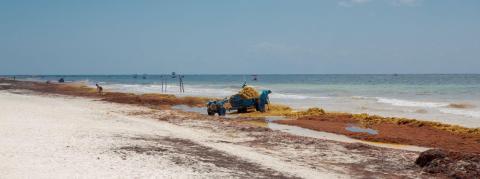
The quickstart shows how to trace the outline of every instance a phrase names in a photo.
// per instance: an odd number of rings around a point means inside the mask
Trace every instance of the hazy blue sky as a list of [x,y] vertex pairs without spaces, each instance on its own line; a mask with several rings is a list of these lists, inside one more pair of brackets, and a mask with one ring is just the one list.
[[168,73],[172,71],[183,73],[369,73],[480,73],[480,0],[268,0],[196,0],[186,1],[178,0],[166,1],[156,0],[148,1],[120,0],[104,1],[96,0],[48,1],[0,0],[0,74],[99,74]]

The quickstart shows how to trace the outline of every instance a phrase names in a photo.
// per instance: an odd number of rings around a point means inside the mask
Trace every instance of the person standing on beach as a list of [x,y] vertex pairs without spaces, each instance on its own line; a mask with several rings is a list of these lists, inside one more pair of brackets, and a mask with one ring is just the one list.
[[101,95],[103,91],[103,89],[100,85],[96,84],[98,94],[100,94]]

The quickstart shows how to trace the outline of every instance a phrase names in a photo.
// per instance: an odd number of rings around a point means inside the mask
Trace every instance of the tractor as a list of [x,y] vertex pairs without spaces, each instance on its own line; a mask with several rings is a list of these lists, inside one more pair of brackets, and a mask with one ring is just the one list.
[[236,94],[222,100],[212,101],[207,102],[207,111],[208,115],[214,115],[218,113],[219,116],[223,116],[226,115],[226,111],[237,110],[238,113],[244,113],[249,111],[249,109],[254,109],[257,111],[264,112],[268,109],[266,107],[269,102],[269,95],[271,92],[271,90],[262,90],[257,97],[250,98],[246,98],[239,94]]

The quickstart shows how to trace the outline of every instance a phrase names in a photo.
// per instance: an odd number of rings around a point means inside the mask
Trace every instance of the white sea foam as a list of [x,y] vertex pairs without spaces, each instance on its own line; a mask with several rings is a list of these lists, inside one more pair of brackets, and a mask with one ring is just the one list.
[[270,97],[274,99],[300,99],[298,100],[307,99],[326,99],[330,97],[323,97],[313,96],[309,96],[293,94],[289,94],[275,93],[275,92],[271,94]]
[[[218,97],[222,97],[230,95],[235,93],[235,91],[231,89],[221,88],[217,88],[209,87],[205,86],[185,85],[185,93],[180,93],[178,85],[173,85],[169,84],[166,88],[166,93],[170,94],[181,95],[201,96]],[[109,84],[105,85],[105,89],[109,90],[125,92],[138,93],[142,94],[143,93],[162,93],[162,85],[154,84]]]
[[377,101],[377,102],[381,103],[390,104],[395,106],[412,107],[421,107],[432,108],[445,107],[449,105],[449,103],[431,102],[414,101],[397,99],[392,98],[388,98],[376,97]]
[[449,114],[460,115],[468,117],[479,118],[480,116],[480,111],[469,110],[459,109],[455,109],[443,108],[438,110],[444,113]]
[[430,108],[434,108],[441,112],[441,113],[455,115],[459,115],[467,117],[478,118],[480,117],[480,111],[476,110],[457,109],[453,109],[448,106],[451,104],[447,103],[427,102],[412,101],[396,99],[384,98],[380,98],[378,97],[376,98],[378,102],[383,103],[390,104],[395,106],[410,107]]
[[361,96],[351,96],[352,99],[364,100],[369,99],[374,99],[376,98]]

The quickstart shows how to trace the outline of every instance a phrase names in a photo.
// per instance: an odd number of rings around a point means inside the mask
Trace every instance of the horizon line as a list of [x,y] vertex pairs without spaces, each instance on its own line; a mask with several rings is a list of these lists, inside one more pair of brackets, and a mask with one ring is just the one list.
[[[176,73],[176,75],[480,75],[480,73],[262,73],[230,73],[232,74],[224,73]],[[156,73],[148,74],[150,73],[124,74],[119,73],[105,74],[97,74],[94,73],[90,74],[0,74],[0,78],[2,76],[120,76],[143,75],[155,75],[153,76],[164,75],[171,76],[171,73],[160,74],[162,73]]]

